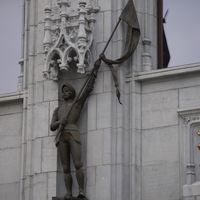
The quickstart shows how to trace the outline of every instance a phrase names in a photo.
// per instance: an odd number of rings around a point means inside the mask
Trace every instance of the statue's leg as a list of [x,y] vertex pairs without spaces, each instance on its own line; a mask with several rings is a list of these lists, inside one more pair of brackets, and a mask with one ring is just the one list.
[[81,144],[75,141],[76,140],[71,140],[70,144],[70,148],[73,161],[76,171],[76,176],[79,187],[79,193],[78,197],[80,198],[84,198],[85,197],[84,186],[84,173],[82,168],[81,155]]
[[67,192],[65,196],[66,199],[70,199],[68,198],[72,197],[72,184],[73,182],[72,177],[70,171],[70,153],[69,144],[66,142],[60,141],[58,146],[58,150],[60,155],[62,165],[64,174],[64,179]]

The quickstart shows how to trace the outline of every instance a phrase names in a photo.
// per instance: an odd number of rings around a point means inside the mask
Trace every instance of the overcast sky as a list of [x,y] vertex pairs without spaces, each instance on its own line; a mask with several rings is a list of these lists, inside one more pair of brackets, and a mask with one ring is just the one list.
[[[164,26],[171,56],[171,60],[168,66],[174,66],[192,63],[200,62],[200,49],[199,51],[200,41],[199,39],[200,35],[200,27],[199,23],[200,17],[200,0],[164,0],[164,6],[163,13],[168,9],[170,10],[166,19],[167,22]],[[21,38],[22,0],[0,0],[0,25],[1,29],[0,34],[0,94],[13,92],[17,91],[17,86],[18,76],[20,72],[20,66],[18,62],[21,58]]]
[[18,63],[21,58],[21,38],[22,16],[22,0],[0,0],[0,55],[0,94],[4,93],[8,93],[17,91],[17,86],[18,76],[20,72],[20,66]]
[[163,13],[165,14],[166,10],[169,9],[168,15],[166,19],[166,23],[164,26],[171,56],[171,60],[168,66],[175,66],[184,64],[200,62],[200,48],[199,50],[200,42],[200,21],[199,23],[200,17],[200,0],[164,0],[164,6]]

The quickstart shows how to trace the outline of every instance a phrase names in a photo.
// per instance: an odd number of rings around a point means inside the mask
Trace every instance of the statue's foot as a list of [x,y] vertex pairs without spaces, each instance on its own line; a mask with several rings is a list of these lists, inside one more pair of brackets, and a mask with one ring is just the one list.
[[82,190],[80,190],[79,193],[80,194],[76,197],[81,198],[85,198],[85,192]]
[[72,194],[66,193],[64,197],[66,199],[64,200],[68,200],[72,198]]

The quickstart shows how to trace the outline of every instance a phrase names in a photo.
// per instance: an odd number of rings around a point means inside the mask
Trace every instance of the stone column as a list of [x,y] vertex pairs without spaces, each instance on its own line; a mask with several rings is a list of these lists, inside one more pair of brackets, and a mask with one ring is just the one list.
[[[122,105],[119,104],[116,95],[112,76],[109,68],[102,63],[94,90],[88,101],[88,124],[87,147],[87,194],[89,199],[99,200],[102,199],[115,199],[119,200],[124,199],[140,199],[141,195],[140,180],[140,158],[136,156],[140,156],[141,117],[140,104],[140,83],[135,83],[132,78],[132,74],[141,64],[141,52],[136,51],[133,57],[124,63],[115,67],[119,79]],[[101,53],[113,30],[117,22],[118,18],[127,2],[119,0],[117,1],[109,1],[99,2],[101,10],[97,19],[96,40],[97,57]],[[126,25],[122,21],[105,53],[107,58],[116,59],[122,55],[126,34]],[[136,11],[144,4],[141,1],[137,1]]]

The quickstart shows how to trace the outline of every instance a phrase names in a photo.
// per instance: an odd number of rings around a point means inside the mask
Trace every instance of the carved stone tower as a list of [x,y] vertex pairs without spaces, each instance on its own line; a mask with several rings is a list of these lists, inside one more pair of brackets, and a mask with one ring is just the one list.
[[[61,103],[61,87],[64,82],[68,81],[79,91],[94,63],[103,49],[110,36],[127,1],[119,0],[100,1],[92,0],[60,0],[30,1],[26,0],[24,4],[24,45],[21,64],[23,77],[24,109],[23,136],[25,144],[22,148],[22,164],[21,199],[50,199],[54,196],[64,196],[65,190],[60,162],[54,142],[55,133],[48,130],[53,110]],[[141,186],[140,135],[141,129],[140,98],[140,84],[134,81],[134,72],[148,71],[156,67],[156,47],[157,43],[156,36],[156,0],[150,2],[146,0],[141,1],[135,0],[134,3],[141,28],[141,36],[139,44],[133,56],[124,64],[116,67],[120,85],[122,106],[118,102],[114,92],[115,90],[111,72],[107,66],[102,63],[94,89],[81,115],[78,126],[81,131],[81,136],[83,156],[83,166],[86,176],[86,195],[90,200],[107,199],[139,199],[141,195]],[[108,48],[105,53],[108,58],[114,59],[119,57],[123,52],[126,34],[127,24],[121,23]],[[76,182],[73,193],[77,193]]]

